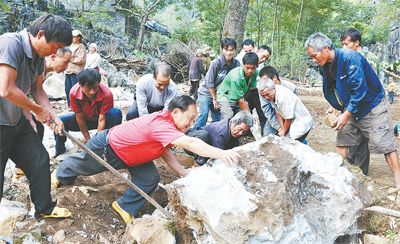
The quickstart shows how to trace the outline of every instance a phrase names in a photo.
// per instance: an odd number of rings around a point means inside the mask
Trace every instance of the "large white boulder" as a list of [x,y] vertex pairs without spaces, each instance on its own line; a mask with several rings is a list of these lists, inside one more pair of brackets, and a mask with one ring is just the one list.
[[53,73],[46,79],[43,85],[43,88],[47,94],[49,98],[54,99],[58,99],[65,98],[65,77],[64,73]]
[[304,144],[284,138],[271,136],[237,148],[241,156],[240,162],[234,167],[228,167],[222,162],[214,161],[212,166],[205,166],[191,170],[189,175],[174,182],[167,186],[167,190],[170,202],[174,210],[178,227],[181,232],[186,232],[190,229],[194,239],[201,243],[333,243],[338,236],[359,232],[356,225],[357,219],[362,213],[363,207],[369,205],[372,201],[372,193],[373,187],[369,181],[359,181],[343,164],[342,158],[337,154],[332,153],[324,155],[316,152]]
[[28,211],[25,208],[23,203],[15,201],[10,201],[6,199],[2,198],[0,204],[0,236],[4,235],[5,236],[10,235],[13,231],[15,229],[16,225],[17,222],[22,220],[26,215]]

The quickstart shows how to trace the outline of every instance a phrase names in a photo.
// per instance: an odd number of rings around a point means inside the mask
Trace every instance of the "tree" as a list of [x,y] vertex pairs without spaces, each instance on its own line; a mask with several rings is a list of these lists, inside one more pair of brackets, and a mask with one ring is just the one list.
[[244,35],[245,28],[246,24],[247,14],[249,4],[249,0],[230,0],[228,4],[228,9],[227,14],[225,18],[223,29],[223,37],[230,37],[236,40],[238,44],[242,42]]

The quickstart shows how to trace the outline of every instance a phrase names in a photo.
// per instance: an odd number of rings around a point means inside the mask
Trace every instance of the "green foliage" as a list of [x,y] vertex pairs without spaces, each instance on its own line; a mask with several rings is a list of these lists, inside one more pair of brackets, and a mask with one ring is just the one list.
[[0,10],[1,10],[7,13],[11,13],[11,8],[10,3],[6,2],[0,1]]
[[392,229],[387,229],[386,232],[386,238],[393,239],[394,239],[394,238],[396,234]]

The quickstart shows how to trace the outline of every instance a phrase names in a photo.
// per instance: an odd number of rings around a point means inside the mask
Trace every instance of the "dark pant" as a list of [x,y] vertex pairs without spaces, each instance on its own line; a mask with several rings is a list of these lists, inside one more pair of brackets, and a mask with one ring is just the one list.
[[[210,142],[209,133],[205,130],[201,129],[191,128],[186,133],[187,136],[198,138],[205,142],[205,143],[210,144]],[[199,165],[203,165],[206,164],[209,158],[206,158],[193,153],[187,150],[185,150],[186,153],[191,156],[194,156],[195,160]]]
[[[139,117],[138,106],[137,107],[137,102],[134,100],[133,104],[131,106],[128,111],[128,112],[126,116],[126,120],[128,121]],[[148,109],[149,114],[155,112],[163,110],[164,108],[163,106],[157,107],[155,107],[147,106],[147,111]]]
[[395,92],[393,91],[389,92],[388,91],[389,103],[392,104],[394,102]]
[[189,93],[191,94],[189,95],[193,95],[195,101],[196,99],[197,101],[198,96],[198,92],[197,91],[199,87],[199,81],[201,80],[190,80],[191,85]]
[[35,122],[36,126],[37,133],[41,141],[43,141],[44,133],[44,127],[42,123],[36,119],[34,115],[32,115],[33,121]]
[[[152,192],[156,188],[160,178],[159,174],[153,162],[152,161],[133,167],[128,166],[113,152],[108,144],[107,137],[108,130],[104,130],[96,134],[87,142],[86,146],[102,158],[104,153],[108,164],[117,169],[127,168],[131,176],[131,182],[148,194]],[[99,163],[85,152],[77,154],[67,157],[62,163],[55,173],[61,184],[72,184],[78,175],[88,176],[97,174],[106,170],[106,168]],[[136,216],[138,212],[145,202],[145,199],[130,187],[117,201],[119,206],[133,216]]]
[[[249,107],[251,114],[254,108],[255,108],[258,116],[261,128],[263,128],[267,120],[261,107],[261,105],[258,90],[256,89],[252,89],[249,93],[245,100],[248,102]],[[263,134],[263,129],[261,131],[262,136]]]
[[22,116],[18,123],[14,126],[8,126],[0,125],[0,200],[3,195],[4,174],[7,161],[10,159],[15,163],[17,167],[23,170],[30,184],[30,195],[36,211],[35,215],[37,218],[41,214],[50,214],[55,206],[55,203],[52,201],[50,193],[50,177],[49,156],[38,135],[33,129],[27,120]]
[[70,91],[73,86],[78,82],[77,75],[78,74],[65,74],[65,90],[67,102],[68,107],[70,107]]
[[366,137],[362,137],[362,139],[360,145],[354,146],[350,146],[349,149],[349,153],[347,158],[350,164],[352,164],[359,167],[362,171],[364,175],[368,175],[370,158],[370,153],[368,145],[368,140]]
[[[71,112],[60,115],[59,118],[64,122],[64,127],[66,131],[80,131],[79,125],[76,120],[76,115],[74,112]],[[106,116],[106,128],[108,129],[113,127],[116,125],[121,124],[122,120],[122,114],[120,110],[116,108],[111,108],[108,112]],[[57,134],[54,134],[56,143],[55,148],[55,157],[65,152],[66,148],[65,147],[65,143],[67,139],[65,136],[61,136]],[[97,129],[98,124],[98,120],[94,121],[89,120],[85,120],[88,130]]]

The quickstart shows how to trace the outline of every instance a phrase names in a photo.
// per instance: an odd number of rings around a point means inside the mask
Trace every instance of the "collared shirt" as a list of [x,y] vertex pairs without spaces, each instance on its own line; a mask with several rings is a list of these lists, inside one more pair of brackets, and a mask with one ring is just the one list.
[[293,139],[297,139],[301,137],[311,130],[313,123],[313,119],[310,113],[298,96],[297,96],[287,88],[281,85],[276,85],[275,88],[276,93],[275,96],[275,102],[271,103],[277,112],[285,119],[291,119],[292,121],[288,134],[289,138]]
[[231,103],[235,103],[239,100],[243,98],[249,89],[256,87],[257,81],[257,77],[259,72],[256,70],[254,74],[246,80],[243,68],[241,67],[237,67],[230,72],[224,79],[217,91],[217,101],[227,101]]
[[69,62],[66,71],[65,69],[65,73],[70,74],[77,74],[85,68],[87,53],[86,55],[86,50],[85,46],[81,43],[77,44],[72,43],[69,47],[72,53],[72,57],[70,62]]
[[[7,33],[0,36],[0,64],[6,64],[13,68],[17,71],[17,76],[15,82],[16,86],[26,94],[33,93],[36,86],[38,76],[43,74],[45,66],[44,64],[45,60],[35,53],[31,46],[29,39],[29,35],[26,29],[25,29],[17,33]],[[0,125],[15,126],[20,119],[22,114],[22,108],[18,107],[5,99],[0,97]]]
[[210,137],[210,145],[224,150],[231,149],[235,147],[239,146],[239,140],[238,138],[232,137],[230,129],[230,123],[231,119],[225,119],[220,121],[211,123],[201,128],[209,133]]
[[235,59],[233,59],[231,64],[229,66],[226,62],[225,57],[222,55],[212,61],[209,68],[204,80],[201,84],[198,90],[198,94],[200,94],[208,97],[209,98],[213,98],[208,90],[208,88],[217,88],[218,86],[223,80],[228,73],[233,69],[240,66],[240,63]]
[[170,147],[172,142],[185,134],[177,129],[174,123],[173,117],[169,111],[165,110],[140,117],[137,118],[111,128],[108,134],[108,142],[115,153],[124,163],[130,166],[134,166],[142,164],[158,158]]
[[83,113],[85,118],[86,119],[92,121],[97,121],[100,114],[106,115],[110,109],[113,108],[113,96],[111,90],[106,86],[100,83],[98,91],[93,99],[89,99],[82,91],[82,89],[79,82],[72,87],[70,92],[71,110],[76,113]]
[[321,68],[321,73],[323,77],[323,91],[326,99],[332,107],[341,111],[347,110],[353,115],[356,120],[360,120],[382,101],[385,95],[383,87],[376,74],[366,59],[358,52],[347,49],[334,49],[335,55],[334,59],[332,63],[328,63]]
[[173,98],[179,94],[177,90],[176,85],[171,79],[169,85],[165,89],[161,91],[156,88],[156,82],[154,78],[153,74],[146,74],[139,79],[136,85],[136,94],[135,94],[138,110],[139,116],[141,116],[149,113],[147,106],[154,107],[164,107],[165,110]]

